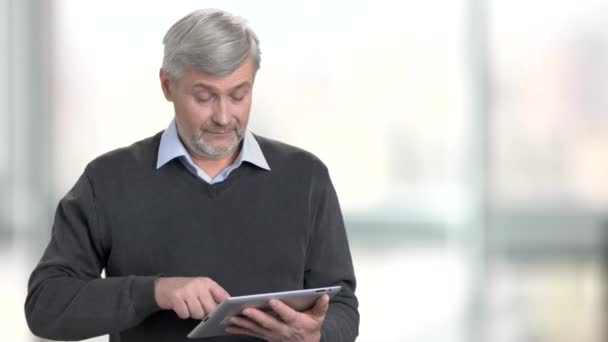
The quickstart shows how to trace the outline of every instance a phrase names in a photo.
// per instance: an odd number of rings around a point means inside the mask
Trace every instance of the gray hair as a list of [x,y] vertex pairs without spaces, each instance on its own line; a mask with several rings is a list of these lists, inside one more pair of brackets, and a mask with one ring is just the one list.
[[174,82],[179,80],[187,68],[194,67],[206,73],[219,76],[228,74],[235,70],[246,58],[251,57],[254,64],[254,73],[260,68],[261,55],[258,38],[242,17],[234,16],[227,12],[214,9],[206,9],[192,12],[181,19],[170,28],[163,39],[164,53],[162,68]]

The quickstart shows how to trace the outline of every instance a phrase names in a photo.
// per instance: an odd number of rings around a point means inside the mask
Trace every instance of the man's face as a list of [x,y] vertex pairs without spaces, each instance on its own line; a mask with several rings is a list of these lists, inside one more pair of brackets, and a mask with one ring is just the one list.
[[195,69],[188,69],[178,82],[171,82],[167,75],[161,70],[160,75],[162,87],[166,98],[174,103],[176,123],[179,135],[189,152],[199,158],[218,159],[234,154],[244,135],[248,122],[252,99],[252,90],[254,78],[254,67],[252,62],[248,57],[233,73],[223,76],[214,76]]

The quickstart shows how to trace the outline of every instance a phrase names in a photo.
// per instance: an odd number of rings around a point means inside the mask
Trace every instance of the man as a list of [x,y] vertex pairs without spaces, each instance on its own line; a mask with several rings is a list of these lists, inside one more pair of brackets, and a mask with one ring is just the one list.
[[[110,341],[187,341],[186,334],[227,296],[341,285],[343,290],[330,302],[325,294],[307,311],[297,312],[276,299],[269,302],[276,315],[250,308],[230,321],[229,336],[212,338],[208,341],[352,341],[357,337],[359,319],[352,262],[337,197],[324,164],[312,154],[291,146],[252,134],[247,128],[255,76],[260,64],[258,38],[242,19],[218,10],[199,10],[188,15],[173,25],[164,38],[165,51],[160,80],[165,97],[174,104],[175,118],[166,130],[130,146],[107,153],[88,164],[82,176],[58,205],[50,243],[30,278],[25,310],[28,324],[33,333],[44,338],[75,340],[110,333]],[[106,278],[99,277],[105,268]]]

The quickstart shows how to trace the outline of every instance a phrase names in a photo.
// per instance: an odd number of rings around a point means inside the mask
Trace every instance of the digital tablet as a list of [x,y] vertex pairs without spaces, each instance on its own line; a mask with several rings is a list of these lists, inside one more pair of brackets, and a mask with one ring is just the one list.
[[309,309],[319,297],[326,293],[331,297],[341,290],[341,286],[309,289],[281,292],[269,293],[232,297],[227,298],[223,301],[188,334],[188,338],[199,338],[225,335],[229,335],[224,331],[229,324],[229,320],[232,316],[240,314],[243,309],[247,307],[252,307],[269,312],[273,312],[267,303],[271,299],[278,299],[298,311],[303,311]]

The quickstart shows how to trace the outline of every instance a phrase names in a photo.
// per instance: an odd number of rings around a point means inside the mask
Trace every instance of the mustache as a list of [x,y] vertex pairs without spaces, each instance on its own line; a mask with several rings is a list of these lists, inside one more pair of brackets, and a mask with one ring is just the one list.
[[199,130],[201,133],[204,132],[225,133],[231,131],[240,131],[240,126],[238,123],[236,123],[221,126],[213,124],[209,125],[210,124],[205,124],[200,126]]

